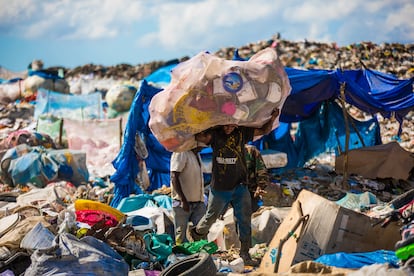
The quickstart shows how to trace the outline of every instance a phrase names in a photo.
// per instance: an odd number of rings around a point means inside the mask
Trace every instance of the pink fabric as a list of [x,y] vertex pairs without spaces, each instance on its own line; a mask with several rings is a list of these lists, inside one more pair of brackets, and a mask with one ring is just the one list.
[[87,223],[88,225],[92,226],[102,220],[105,220],[105,225],[113,227],[117,225],[118,223],[116,217],[112,215],[102,211],[96,210],[79,210],[77,211],[76,212],[76,220],[79,222]]

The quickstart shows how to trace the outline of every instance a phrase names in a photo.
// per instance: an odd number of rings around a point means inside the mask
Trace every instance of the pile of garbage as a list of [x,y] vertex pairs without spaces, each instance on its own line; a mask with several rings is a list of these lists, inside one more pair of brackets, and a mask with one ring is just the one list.
[[[288,67],[311,69],[325,69],[330,70],[338,68],[349,69],[370,68],[370,69],[393,74],[401,78],[411,78],[414,74],[414,62],[413,58],[414,44],[384,43],[379,45],[368,41],[343,46],[339,46],[335,43],[324,43],[306,40],[297,42],[285,40],[276,34],[272,38],[241,46],[238,50],[240,57],[246,59],[252,56],[261,50],[273,45],[277,48],[280,57],[283,64]],[[180,59],[163,62],[160,61],[134,66],[127,64],[106,67],[99,65],[90,64],[72,69],[65,69],[65,75],[71,78],[83,75],[87,75],[91,74],[101,78],[107,78],[142,79],[159,68],[174,62],[181,62],[190,58],[188,57],[181,57]],[[227,47],[218,50],[213,54],[219,57],[226,59],[233,59],[236,50],[232,47]]]
[[[304,192],[308,192],[324,205],[345,213],[339,224],[331,224],[347,230],[331,240],[346,241],[349,218],[356,216],[363,221],[374,220],[377,226],[374,238],[386,232],[390,235],[387,251],[381,253],[387,260],[377,258],[370,263],[390,263],[398,267],[398,260],[389,245],[400,239],[397,211],[404,204],[394,205],[396,199],[405,194],[412,195],[414,180],[412,170],[408,179],[380,178],[368,178],[357,174],[343,175],[335,171],[335,159],[329,155],[320,155],[311,160],[302,168],[288,169],[270,169],[271,180],[262,199],[262,206],[252,216],[253,247],[250,253],[252,257],[263,261],[260,267],[246,267],[239,256],[236,227],[231,208],[212,226],[208,240],[174,245],[172,207],[169,187],[163,187],[152,192],[125,197],[116,208],[110,206],[116,188],[109,178],[111,171],[104,177],[87,176],[86,156],[69,150],[67,141],[59,141],[35,130],[38,123],[34,118],[34,102],[39,79],[32,78],[32,89],[23,90],[18,84],[6,84],[3,89],[18,87],[10,94],[3,93],[0,99],[0,271],[1,275],[35,275],[65,273],[73,274],[116,275],[174,275],[191,270],[193,274],[210,275],[236,273],[275,273],[274,266],[289,268],[287,273],[295,271],[307,272],[304,267],[313,267],[315,271],[327,270],[347,274],[350,270],[325,263],[306,262],[323,257],[322,242],[313,240],[307,244],[312,252],[306,251],[307,261],[297,259],[291,262],[278,254],[283,251],[276,244],[289,233],[284,247],[296,252],[292,242],[305,243],[310,240],[301,240],[308,228],[293,228],[288,222],[293,220],[298,198],[303,202]],[[241,47],[236,53],[234,48],[223,48],[214,55],[231,60],[237,53],[242,58],[248,58],[270,46],[276,48],[283,64],[289,67],[333,69],[337,68],[350,69],[365,67],[408,78],[414,75],[413,45],[389,44],[377,45],[367,42],[340,47],[334,44],[285,41],[277,35],[271,39]],[[103,98],[108,95],[110,105],[117,107],[114,113],[126,112],[133,99],[136,82],[162,66],[189,59],[185,57],[179,60],[134,66],[123,64],[111,67],[90,64],[73,69],[49,68],[41,72],[62,73],[54,75],[62,85],[61,94],[70,94],[77,80],[82,79],[84,84],[78,86],[79,94],[88,94],[99,90]],[[411,154],[414,149],[414,112],[410,112],[403,122],[401,135],[397,136],[400,124],[393,118],[387,119],[379,116],[383,143],[394,141]],[[365,119],[368,115],[350,107],[349,112],[354,118]],[[378,230],[378,225],[393,218],[395,225]],[[0,78],[18,77],[23,75],[11,74],[0,68]],[[305,212],[300,221],[312,221]],[[13,170],[17,163],[25,170]],[[351,270],[355,272],[361,267],[354,264]],[[119,80],[125,81],[127,85],[119,85]],[[373,243],[377,250],[382,244]],[[88,87],[87,92],[82,91],[81,87]],[[18,159],[29,153],[27,159]]]
[[[0,266],[2,272],[8,271],[6,275],[36,275],[48,273],[67,272],[69,264],[73,273],[84,273],[88,271],[96,275],[111,273],[115,275],[130,275],[143,271],[166,275],[175,275],[177,269],[186,270],[191,269],[186,262],[203,263],[202,268],[211,271],[225,273],[255,273],[259,268],[245,266],[239,257],[236,227],[231,207],[222,218],[213,224],[208,240],[190,242],[175,246],[173,240],[173,229],[172,206],[169,187],[163,187],[149,194],[131,195],[121,201],[117,208],[109,207],[115,187],[108,181],[97,181],[75,186],[71,182],[62,180],[50,183],[42,189],[30,184],[13,187],[5,184],[0,186]],[[414,183],[412,179],[405,181],[390,179],[367,179],[353,174],[346,180],[352,189],[345,189],[343,175],[338,175],[331,164],[320,159],[313,160],[307,167],[283,171],[272,171],[272,182],[267,186],[262,207],[252,215],[253,247],[250,251],[252,257],[262,260],[269,252],[269,247],[276,233],[303,190],[319,195],[332,203],[341,204],[353,212],[382,220],[392,213],[389,203],[399,195],[412,191]],[[393,239],[400,239],[398,226],[394,226],[395,234]],[[359,194],[359,197],[350,199],[351,194]]]

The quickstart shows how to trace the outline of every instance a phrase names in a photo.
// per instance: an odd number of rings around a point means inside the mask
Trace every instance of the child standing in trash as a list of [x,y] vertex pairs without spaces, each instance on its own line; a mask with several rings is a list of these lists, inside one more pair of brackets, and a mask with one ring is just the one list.
[[196,135],[198,141],[196,147],[191,150],[183,152],[173,152],[170,160],[171,182],[171,186],[172,190],[171,194],[173,201],[174,227],[175,229],[175,241],[176,245],[183,243],[188,241],[186,236],[188,223],[192,222],[193,226],[197,224],[206,211],[206,207],[204,201],[204,188],[203,169],[199,153],[202,148],[208,146],[201,141],[208,142],[212,137],[206,133],[200,133]]
[[250,258],[249,251],[251,244],[251,200],[249,191],[247,185],[247,178],[246,153],[245,144],[252,140],[254,136],[258,136],[268,134],[272,129],[273,122],[279,114],[279,110],[275,109],[272,113],[270,120],[260,128],[253,128],[234,125],[225,125],[210,130],[211,136],[210,144],[213,150],[212,163],[212,176],[208,201],[207,212],[196,226],[191,228],[191,236],[195,240],[205,239],[211,226],[216,220],[230,204],[233,206],[241,244],[240,255],[246,265],[251,265],[256,266],[259,264]]

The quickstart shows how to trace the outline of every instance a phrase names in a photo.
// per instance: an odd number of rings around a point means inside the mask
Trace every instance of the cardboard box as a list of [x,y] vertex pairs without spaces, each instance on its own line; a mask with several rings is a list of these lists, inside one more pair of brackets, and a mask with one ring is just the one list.
[[[365,215],[343,207],[318,195],[306,190],[302,190],[298,196],[297,200],[293,203],[292,208],[279,227],[269,245],[269,248],[262,260],[259,270],[261,272],[286,272],[294,264],[307,260],[313,260],[324,254],[330,254],[339,252],[354,253],[370,252],[383,249],[386,250],[394,250],[394,244],[402,238],[399,232],[400,227],[396,222],[390,223],[387,227],[383,227],[379,224],[374,226],[375,220]],[[278,261],[278,251],[281,244],[280,257]]]

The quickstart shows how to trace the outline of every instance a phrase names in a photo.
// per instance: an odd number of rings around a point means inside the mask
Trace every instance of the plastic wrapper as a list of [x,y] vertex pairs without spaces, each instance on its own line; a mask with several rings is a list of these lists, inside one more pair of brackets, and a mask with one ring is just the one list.
[[88,120],[78,120],[64,119],[64,130],[65,130],[68,142],[68,148],[75,151],[85,152],[87,157],[86,162],[89,173],[99,177],[104,177],[113,173],[114,169],[111,163],[115,158],[120,149],[121,141],[120,128],[121,130],[121,122],[119,118],[114,119]]
[[[194,134],[198,133],[209,128],[217,125],[236,124],[241,126],[260,127],[270,119],[273,109],[277,108],[281,109],[291,89],[287,74],[277,55],[276,51],[272,48],[266,48],[251,57],[248,61],[230,60],[225,60],[211,54],[202,52],[190,59],[176,66],[172,71],[170,84],[162,91],[153,97],[149,106],[150,117],[149,127],[161,144],[169,151],[184,151],[192,149],[195,145]],[[278,127],[278,117],[273,124],[273,129]]]
[[40,88],[37,91],[36,103],[34,113],[34,118],[38,119],[41,114],[50,114],[60,118],[77,120],[96,119],[104,119],[104,114],[102,104],[102,97],[100,91],[85,95],[64,94]]

